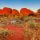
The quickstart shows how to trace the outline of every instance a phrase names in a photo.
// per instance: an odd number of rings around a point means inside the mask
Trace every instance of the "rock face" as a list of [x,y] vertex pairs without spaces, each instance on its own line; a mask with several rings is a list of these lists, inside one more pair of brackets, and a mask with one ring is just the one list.
[[1,8],[0,10],[0,15],[4,14],[3,13],[3,10]]
[[12,12],[13,15],[19,15],[19,12],[15,9],[13,9]]
[[11,14],[12,13],[12,9],[10,8],[4,7],[3,10],[3,14]]
[[20,15],[21,14],[25,15],[23,16],[31,14],[34,12],[26,8],[22,8],[20,11]]
[[[0,9],[0,40],[40,40],[40,21],[39,23],[40,20],[38,20],[40,17],[38,16],[37,15],[36,13],[36,17],[34,13],[33,15],[34,12],[26,8],[22,8],[20,11],[20,13],[18,10],[5,7],[2,9]],[[36,12],[39,13],[40,11]],[[38,15],[39,15],[39,14],[38,13]],[[38,19],[37,20],[37,18],[38,18]]]

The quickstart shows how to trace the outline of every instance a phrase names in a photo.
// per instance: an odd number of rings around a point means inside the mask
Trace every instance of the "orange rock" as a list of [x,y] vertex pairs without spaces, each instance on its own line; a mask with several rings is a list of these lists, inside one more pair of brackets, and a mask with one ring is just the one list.
[[26,15],[28,15],[34,12],[26,8],[21,8],[20,13],[21,14],[25,16]]
[[3,9],[3,13],[6,14],[11,14],[12,13],[12,9],[10,8],[4,7]]
[[15,9],[13,9],[12,12],[13,15],[19,15],[19,12]]
[[3,13],[3,10],[1,8],[0,10],[0,15],[4,14]]

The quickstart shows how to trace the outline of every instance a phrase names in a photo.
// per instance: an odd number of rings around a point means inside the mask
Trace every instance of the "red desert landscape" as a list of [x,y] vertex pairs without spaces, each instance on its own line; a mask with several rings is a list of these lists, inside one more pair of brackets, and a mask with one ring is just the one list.
[[40,9],[37,10],[37,12],[35,12],[27,8],[22,8],[21,7],[20,12],[18,10],[6,7],[2,8],[4,9],[0,9],[0,40],[40,40]]

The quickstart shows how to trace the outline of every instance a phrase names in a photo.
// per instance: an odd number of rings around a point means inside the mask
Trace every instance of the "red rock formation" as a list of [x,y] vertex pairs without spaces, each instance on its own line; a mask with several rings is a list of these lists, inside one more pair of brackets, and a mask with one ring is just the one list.
[[19,12],[15,9],[13,9],[12,12],[13,15],[19,15]]
[[3,10],[1,8],[0,10],[0,15],[4,14],[3,13]]
[[28,15],[33,13],[34,12],[26,8],[21,8],[20,13],[20,14],[24,15]]
[[12,9],[10,8],[4,7],[3,9],[3,13],[6,14],[11,14],[12,13]]

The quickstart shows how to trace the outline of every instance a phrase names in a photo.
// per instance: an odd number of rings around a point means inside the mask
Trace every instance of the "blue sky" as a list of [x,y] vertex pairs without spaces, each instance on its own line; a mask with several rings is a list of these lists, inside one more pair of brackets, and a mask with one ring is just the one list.
[[40,8],[40,0],[0,0],[0,8],[7,7],[18,9],[18,10],[22,8],[28,8],[32,10],[36,10]]

